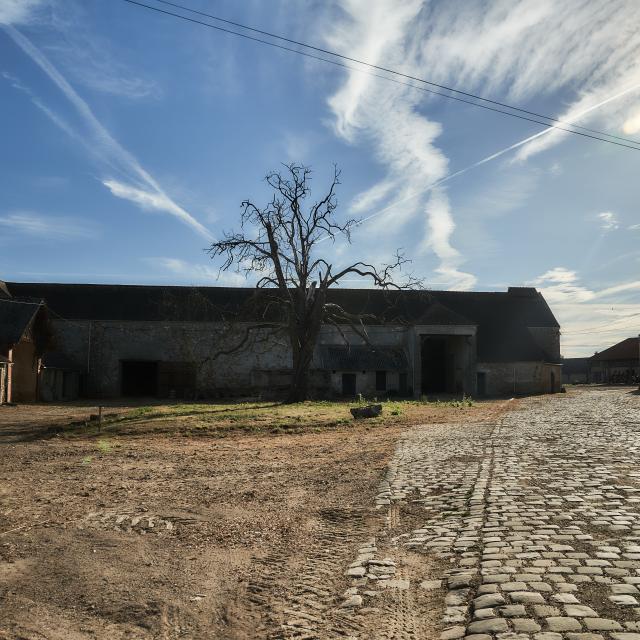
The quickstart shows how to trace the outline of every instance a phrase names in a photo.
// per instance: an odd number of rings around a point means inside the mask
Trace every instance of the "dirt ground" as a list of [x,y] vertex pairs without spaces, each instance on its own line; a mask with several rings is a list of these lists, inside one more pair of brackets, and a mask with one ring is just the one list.
[[[400,432],[409,426],[361,421],[289,433],[230,431],[226,437],[209,437],[188,432],[113,432],[69,434],[57,427],[87,417],[90,406],[42,406],[0,407],[0,638],[40,639],[209,638],[358,637],[363,628],[338,608],[349,582],[343,573],[386,515],[374,508],[374,495]],[[420,416],[423,423],[493,420],[510,406],[505,402],[484,402],[470,407],[428,406]],[[328,622],[322,635],[286,632],[315,610]],[[109,410],[122,414],[136,409],[115,406]],[[415,518],[409,513],[402,520],[410,528]],[[360,637],[376,637],[370,630]]]

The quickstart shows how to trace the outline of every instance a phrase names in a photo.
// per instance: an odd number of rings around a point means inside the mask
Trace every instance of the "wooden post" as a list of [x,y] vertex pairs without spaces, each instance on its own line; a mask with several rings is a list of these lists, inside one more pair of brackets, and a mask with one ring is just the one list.
[[103,407],[101,406],[99,406],[98,419],[98,423],[99,423],[98,427],[98,431],[100,432],[102,427],[103,418],[102,411]]

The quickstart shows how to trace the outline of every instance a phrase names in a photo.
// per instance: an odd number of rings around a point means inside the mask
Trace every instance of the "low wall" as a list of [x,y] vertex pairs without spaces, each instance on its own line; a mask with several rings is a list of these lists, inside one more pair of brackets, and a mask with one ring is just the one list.
[[538,362],[486,363],[480,361],[477,366],[477,371],[485,374],[486,395],[493,396],[509,396],[551,393],[560,391],[562,385],[560,365]]

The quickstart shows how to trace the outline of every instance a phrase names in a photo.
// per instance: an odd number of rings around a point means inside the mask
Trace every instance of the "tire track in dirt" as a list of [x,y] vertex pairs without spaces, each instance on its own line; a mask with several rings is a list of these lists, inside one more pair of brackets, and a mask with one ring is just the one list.
[[355,509],[330,508],[320,511],[318,520],[312,534],[313,538],[302,559],[290,556],[289,552],[277,550],[256,561],[257,568],[246,587],[246,599],[251,605],[249,614],[242,620],[230,620],[231,626],[240,637],[246,632],[246,637],[265,638],[272,640],[288,639],[309,640],[330,637],[348,637],[360,631],[362,625],[345,610],[336,610],[346,583],[343,573],[355,546],[366,535],[367,519],[371,512]]

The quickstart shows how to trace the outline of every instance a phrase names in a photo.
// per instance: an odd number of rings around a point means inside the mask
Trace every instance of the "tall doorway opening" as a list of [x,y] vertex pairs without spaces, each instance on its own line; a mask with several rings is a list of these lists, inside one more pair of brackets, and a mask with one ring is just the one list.
[[158,397],[158,362],[152,361],[121,361],[121,391],[123,396],[130,397]]
[[342,373],[342,396],[355,397],[356,393],[356,373]]
[[446,336],[425,336],[422,338],[421,351],[421,359],[422,389],[422,393],[440,393],[448,391],[448,342]]

